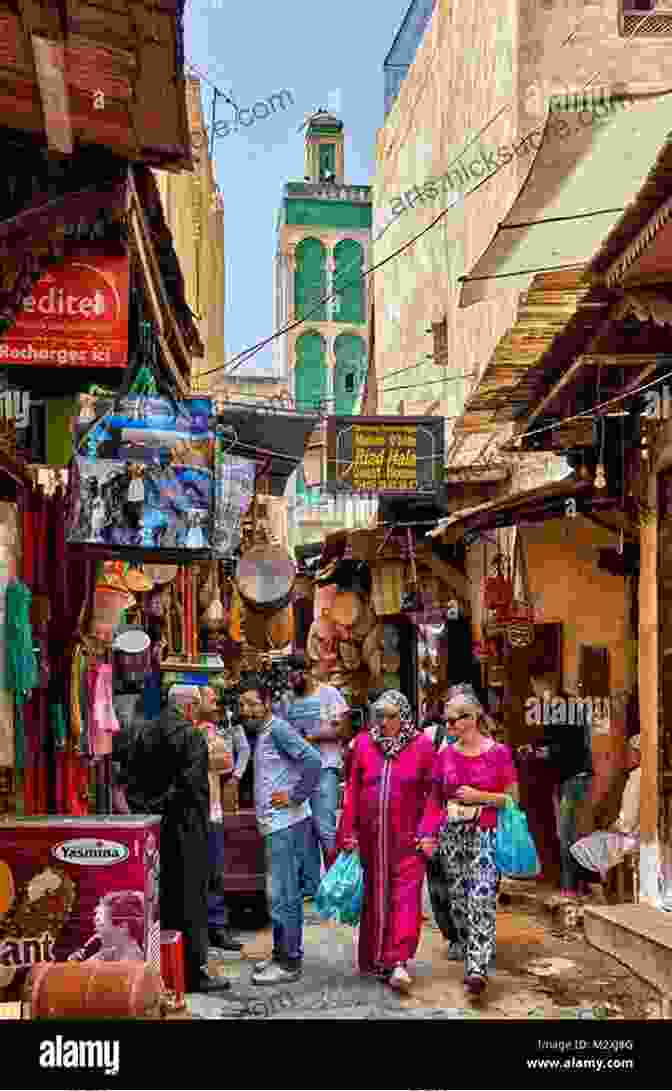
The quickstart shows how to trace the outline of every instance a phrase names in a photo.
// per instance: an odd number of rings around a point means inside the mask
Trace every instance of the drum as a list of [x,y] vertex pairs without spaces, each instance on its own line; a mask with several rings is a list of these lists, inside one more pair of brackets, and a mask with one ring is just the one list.
[[273,612],[287,606],[290,601],[296,577],[296,564],[286,551],[278,546],[264,544],[254,546],[241,557],[236,568],[235,583],[246,606],[257,612]]
[[147,963],[140,961],[122,961],[110,962],[92,960],[84,962],[47,962],[34,966],[26,981],[24,999],[31,1007],[31,1019],[59,1018],[64,1019],[150,1019],[159,1017],[162,988],[161,977]]

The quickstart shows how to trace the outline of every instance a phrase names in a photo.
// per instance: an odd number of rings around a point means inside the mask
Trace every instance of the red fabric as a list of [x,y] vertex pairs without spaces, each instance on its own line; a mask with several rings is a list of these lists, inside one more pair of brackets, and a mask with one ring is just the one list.
[[176,1004],[181,1005],[184,999],[185,986],[184,954],[182,933],[178,931],[161,931],[160,936],[160,946],[161,974],[165,987],[176,995]]
[[422,920],[421,899],[426,864],[416,848],[417,829],[431,788],[435,754],[431,740],[419,733],[394,760],[386,761],[380,748],[367,733],[358,736],[354,743],[351,773],[345,795],[343,814],[338,836],[341,844],[350,838],[357,838],[364,874],[364,895],[362,919],[360,925],[358,959],[360,971],[366,973],[378,968],[391,968],[414,957],[418,945]]
[[[504,744],[496,743],[491,749],[476,757],[468,757],[458,751],[454,745],[449,745],[440,752],[437,759],[431,795],[428,801],[421,827],[424,836],[436,836],[444,819],[445,806],[450,801],[456,800],[455,793],[459,786],[468,786],[484,792],[501,793],[519,780],[510,748]],[[497,807],[484,806],[481,814],[480,829],[494,829],[497,825]]]

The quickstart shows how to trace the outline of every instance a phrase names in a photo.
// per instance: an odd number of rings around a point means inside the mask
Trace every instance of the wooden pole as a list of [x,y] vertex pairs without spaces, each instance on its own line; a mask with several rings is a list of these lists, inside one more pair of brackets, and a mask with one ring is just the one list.
[[638,674],[641,744],[640,861],[640,902],[653,905],[659,905],[658,877],[660,858],[658,828],[659,804],[658,762],[659,742],[659,716],[658,575],[657,570],[658,532],[657,474],[651,471],[648,481],[648,511],[640,527],[639,632],[639,653]]

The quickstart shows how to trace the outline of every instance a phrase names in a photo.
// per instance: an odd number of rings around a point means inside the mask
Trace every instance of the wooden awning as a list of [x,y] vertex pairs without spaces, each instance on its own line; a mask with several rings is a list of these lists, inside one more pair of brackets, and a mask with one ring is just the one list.
[[80,145],[99,145],[109,149],[122,158],[167,169],[192,169],[192,158],[185,97],[183,27],[184,0],[100,0],[95,5],[79,0],[50,0],[49,4],[28,0],[5,0],[0,6],[0,115],[3,124],[46,140],[50,148],[68,156]]
[[565,517],[567,501],[574,501],[576,513],[610,510],[620,506],[620,499],[606,496],[594,489],[593,483],[573,476],[563,481],[516,493],[502,500],[492,502],[465,510],[440,521],[436,528],[428,533],[427,537],[448,544],[485,531],[527,523],[536,524],[551,518]]

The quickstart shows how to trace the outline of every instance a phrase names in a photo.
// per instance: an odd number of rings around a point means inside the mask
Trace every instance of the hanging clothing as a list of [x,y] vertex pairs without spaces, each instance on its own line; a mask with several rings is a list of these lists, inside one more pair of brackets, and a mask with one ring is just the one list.
[[108,664],[99,664],[89,668],[87,681],[89,694],[89,743],[93,756],[98,757],[112,755],[112,736],[120,730],[113,704],[112,681],[112,667]]
[[431,742],[422,734],[416,732],[396,755],[388,759],[370,733],[358,735],[354,742],[351,771],[339,833],[339,842],[357,839],[364,875],[364,899],[359,934],[358,964],[361,973],[386,971],[414,957],[419,942],[422,918],[421,894],[425,870],[424,859],[417,851],[417,830],[431,786],[435,755]]

